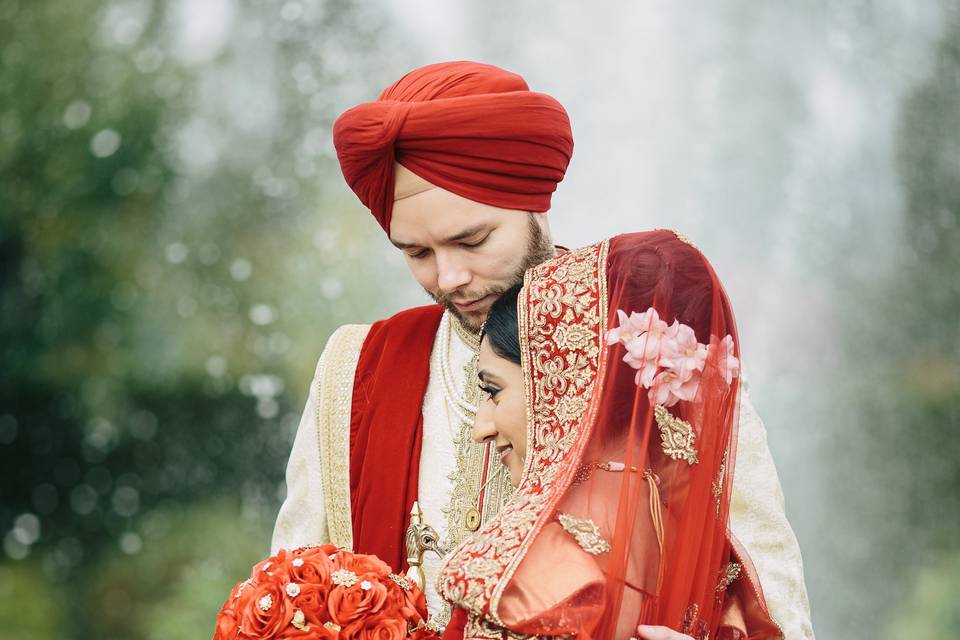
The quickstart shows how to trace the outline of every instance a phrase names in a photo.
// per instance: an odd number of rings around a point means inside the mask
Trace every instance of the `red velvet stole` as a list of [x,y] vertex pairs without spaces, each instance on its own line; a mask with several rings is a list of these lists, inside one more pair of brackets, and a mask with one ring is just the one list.
[[351,415],[350,454],[350,479],[354,552],[377,555],[395,570],[403,571],[407,568],[404,537],[412,504],[417,498],[423,420],[422,406],[428,383],[430,354],[443,309],[439,304],[410,309],[373,324],[363,344],[355,373]]

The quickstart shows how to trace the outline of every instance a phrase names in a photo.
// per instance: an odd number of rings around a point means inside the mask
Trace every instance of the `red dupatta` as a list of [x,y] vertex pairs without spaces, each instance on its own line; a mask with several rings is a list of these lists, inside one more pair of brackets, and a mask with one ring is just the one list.
[[373,324],[363,344],[355,374],[351,414],[350,453],[350,480],[354,552],[375,555],[399,571],[406,570],[403,541],[411,507],[418,494],[418,482],[423,423],[422,405],[428,382],[430,354],[443,309],[439,304],[406,310],[388,319]]

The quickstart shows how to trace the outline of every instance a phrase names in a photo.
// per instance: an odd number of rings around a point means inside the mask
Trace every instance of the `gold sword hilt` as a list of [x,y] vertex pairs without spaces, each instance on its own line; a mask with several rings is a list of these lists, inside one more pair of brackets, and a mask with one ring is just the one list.
[[419,503],[414,501],[410,515],[410,523],[405,532],[405,538],[407,561],[409,568],[406,573],[407,578],[411,580],[423,591],[426,579],[423,569],[423,559],[426,551],[432,551],[441,556],[439,548],[439,536],[433,527],[424,522],[422,509],[420,508]]

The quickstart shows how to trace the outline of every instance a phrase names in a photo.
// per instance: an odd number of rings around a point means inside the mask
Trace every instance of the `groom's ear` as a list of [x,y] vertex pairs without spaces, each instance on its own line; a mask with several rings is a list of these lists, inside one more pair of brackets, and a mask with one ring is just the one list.
[[530,215],[540,228],[545,238],[551,239],[551,232],[547,212],[529,212]]

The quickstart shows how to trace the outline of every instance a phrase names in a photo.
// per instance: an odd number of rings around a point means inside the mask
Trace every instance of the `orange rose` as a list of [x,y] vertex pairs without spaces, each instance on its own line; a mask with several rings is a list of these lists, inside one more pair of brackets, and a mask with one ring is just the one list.
[[275,640],[336,640],[340,637],[338,632],[323,626],[322,624],[314,624],[311,621],[305,630],[298,629],[292,625],[288,625],[279,635],[275,636]]
[[308,622],[321,624],[329,619],[328,616],[326,603],[327,599],[327,587],[323,585],[302,584],[297,595],[289,598],[291,609],[300,609],[304,614]]
[[357,583],[349,587],[338,586],[333,588],[328,596],[327,607],[332,621],[344,627],[371,614],[378,613],[383,607],[386,602],[388,593],[386,587],[378,581],[361,578]]
[[321,547],[294,553],[289,559],[288,573],[290,581],[302,584],[325,585],[330,582],[330,575],[333,570],[333,563]]
[[229,599],[218,615],[216,621],[216,625],[213,640],[232,640],[236,637],[239,624],[238,615],[233,607],[228,607]]
[[252,595],[242,613],[241,620],[241,627],[244,634],[258,638],[269,638],[282,631],[292,618],[292,612],[288,610],[287,600],[280,586],[272,582],[267,582],[254,587]]
[[423,594],[415,587],[409,590],[404,589],[388,578],[385,584],[388,590],[388,596],[385,611],[389,611],[392,615],[417,622],[422,618],[426,616],[426,610],[420,611],[417,606],[417,597]]
[[339,553],[336,557],[334,564],[336,569],[344,569],[352,571],[359,576],[366,574],[372,574],[376,576],[386,577],[391,571],[390,566],[375,556],[355,554]]
[[231,640],[236,637],[240,621],[241,612],[250,599],[253,589],[251,581],[246,580],[237,583],[231,591],[217,616],[214,640]]
[[277,554],[268,558],[262,562],[254,565],[250,577],[258,583],[263,583],[273,580],[273,576],[286,571],[286,566],[290,559],[289,552],[285,549],[280,549]]
[[422,618],[426,619],[428,616],[428,611],[425,593],[415,586],[414,588],[406,592],[407,598],[410,604],[418,613]]
[[362,627],[353,637],[359,640],[402,640],[406,637],[407,626],[405,621],[396,619],[383,619],[376,622],[374,625]]

